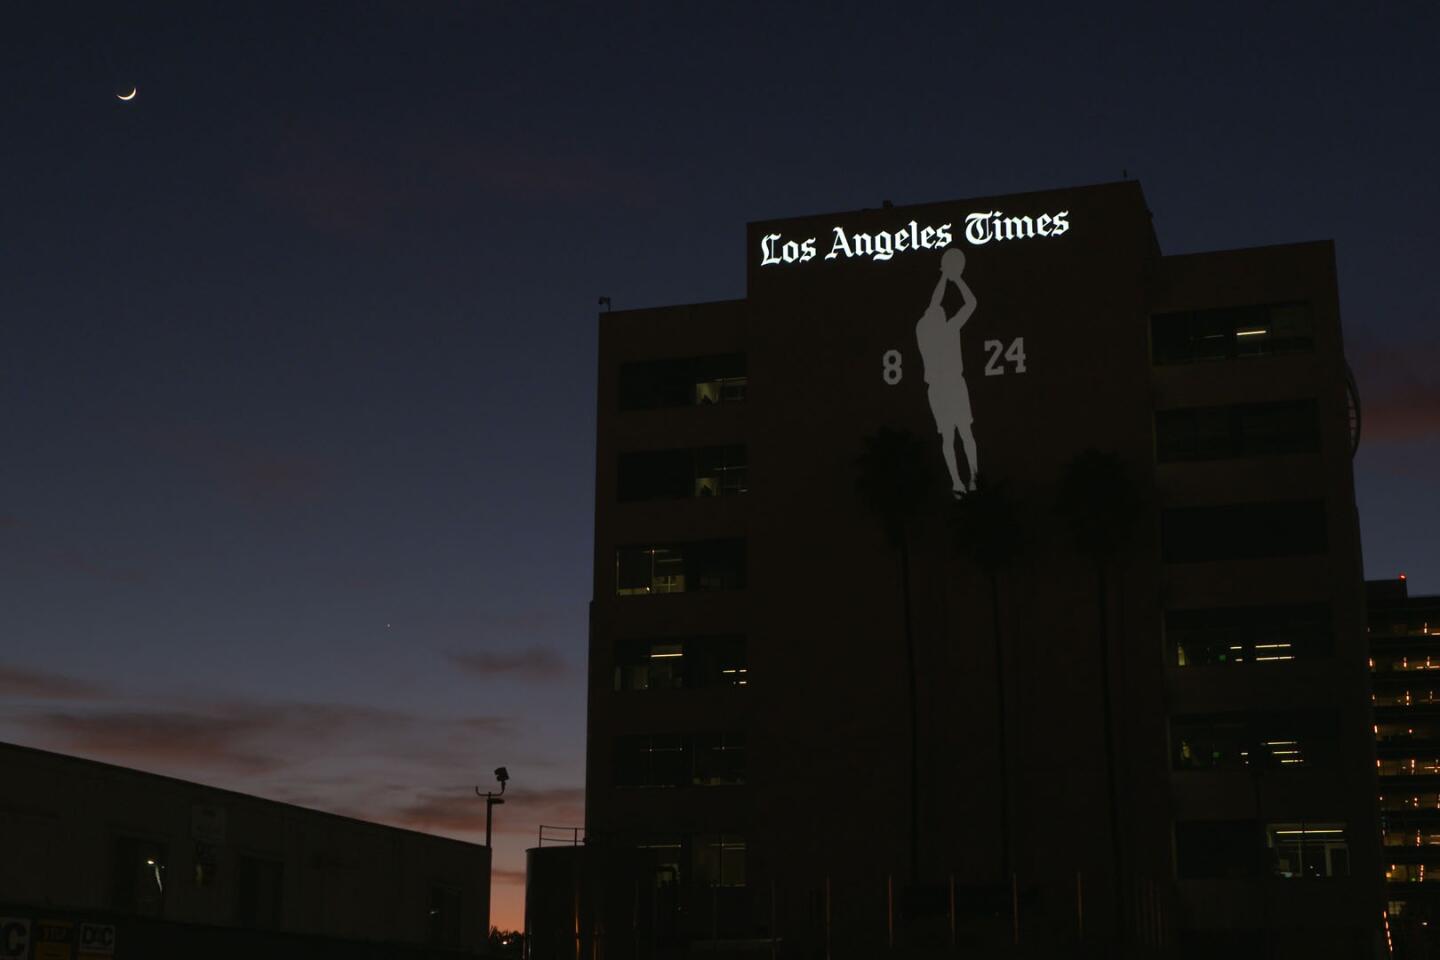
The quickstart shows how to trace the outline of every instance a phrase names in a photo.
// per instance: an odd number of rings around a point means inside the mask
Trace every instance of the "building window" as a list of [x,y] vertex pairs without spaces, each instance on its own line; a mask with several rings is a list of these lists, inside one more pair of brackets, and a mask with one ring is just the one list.
[[614,766],[614,784],[618,787],[663,787],[731,785],[743,783],[745,764],[744,735],[738,732],[687,734],[645,734],[620,736],[615,739]]
[[1413,756],[1396,758],[1380,758],[1377,762],[1377,774],[1382,777],[1398,777],[1433,776],[1440,773],[1440,751]]
[[625,363],[621,365],[619,373],[619,406],[622,411],[738,402],[745,398],[748,381],[745,355],[739,353]]
[[1267,846],[1271,856],[1271,871],[1274,875],[1289,878],[1324,878],[1349,876],[1349,858],[1344,823],[1270,823],[1267,827]]
[[748,463],[744,444],[700,448],[695,451],[694,497],[742,494],[748,492]]
[[694,852],[696,882],[707,887],[743,887],[747,885],[746,857],[747,847],[744,837],[731,834],[703,834],[695,837],[693,846]]
[[1417,823],[1406,817],[1386,817],[1382,837],[1383,845],[1393,847],[1417,847],[1440,846],[1440,823],[1431,815],[1421,815],[1425,818]]
[[1329,656],[1333,649],[1333,632],[1330,607],[1326,604],[1304,604],[1217,608],[1167,611],[1165,615],[1165,634],[1172,664],[1179,667],[1269,663],[1279,664],[1294,660]]
[[1180,716],[1171,719],[1172,762],[1175,770],[1284,770],[1310,765],[1324,765],[1332,762],[1338,748],[1338,716],[1332,712],[1297,712],[1265,715],[1235,714]]
[[744,494],[748,489],[748,469],[745,445],[727,445],[701,448],[621,453],[618,459],[617,494],[621,502]]
[[1386,678],[1383,683],[1376,681],[1372,695],[1372,702],[1376,707],[1401,708],[1420,706],[1429,707],[1440,703],[1440,680],[1433,678],[1418,678],[1412,682],[1396,681],[1392,678]]
[[1417,748],[1422,748],[1440,743],[1440,722],[1416,718],[1407,718],[1393,722],[1381,722],[1375,725],[1377,748],[1384,753],[1415,753]]
[[1163,512],[1162,547],[1164,560],[1171,563],[1253,559],[1319,554],[1327,549],[1324,503],[1319,501],[1285,501],[1279,502],[1168,509]]
[[1165,313],[1152,316],[1152,359],[1157,366],[1312,351],[1313,347],[1313,320],[1310,305],[1301,301],[1275,304]]
[[628,596],[739,589],[745,586],[745,541],[737,539],[728,539],[657,545],[628,546],[617,549],[617,594]]
[[1418,863],[1387,864],[1385,879],[1390,882],[1431,882],[1440,881],[1440,857],[1434,861]]
[[432,884],[430,888],[429,906],[427,918],[428,943],[433,946],[459,948],[462,944],[462,893],[460,889],[442,884]]
[[693,784],[706,786],[735,785],[744,784],[746,765],[745,735],[740,732],[699,733],[694,739],[694,750],[695,766]]
[[132,838],[121,838],[116,841],[112,893],[112,901],[117,912],[156,917],[162,916],[166,892],[170,879],[167,870],[166,845],[157,842]]
[[279,929],[282,925],[284,862],[241,855],[238,863],[236,888],[237,896],[236,907],[237,923],[243,927],[270,929]]
[[615,691],[628,691],[726,686],[747,686],[748,678],[744,637],[723,636],[659,640],[639,639],[622,640],[617,644],[615,668]]
[[1431,791],[1403,791],[1396,793],[1388,792],[1380,796],[1379,809],[1387,811],[1429,811],[1440,810],[1440,792]]
[[1227,459],[1273,455],[1319,452],[1319,422],[1315,400],[1293,401],[1190,408],[1160,411],[1155,414],[1156,458],[1160,463]]
[[1255,820],[1224,820],[1220,821],[1182,821],[1175,824],[1176,865],[1178,875],[1183,879],[1224,878],[1242,878],[1256,876],[1259,871],[1259,830]]
[[678,734],[642,734],[616,737],[615,744],[614,782],[617,787],[676,787],[690,784],[692,770],[691,745],[688,737]]

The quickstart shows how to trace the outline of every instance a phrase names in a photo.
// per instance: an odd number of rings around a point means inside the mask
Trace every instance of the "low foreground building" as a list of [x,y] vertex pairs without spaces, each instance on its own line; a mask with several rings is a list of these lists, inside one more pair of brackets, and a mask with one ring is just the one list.
[[0,747],[0,958],[65,960],[88,957],[134,960],[175,957],[216,958],[456,958],[481,954],[488,937],[490,850],[483,846],[362,821],[143,772],[9,744]]

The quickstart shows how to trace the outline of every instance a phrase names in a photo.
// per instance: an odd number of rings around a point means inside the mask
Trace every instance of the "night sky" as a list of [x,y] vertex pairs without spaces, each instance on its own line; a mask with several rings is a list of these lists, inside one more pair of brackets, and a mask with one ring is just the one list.
[[474,841],[483,834],[483,807],[470,790],[507,764],[514,800],[498,810],[496,923],[519,927],[524,854],[538,824],[582,822],[586,613],[591,583],[597,297],[624,308],[744,296],[746,220],[1138,178],[1166,253],[1334,238],[1347,349],[1365,401],[1365,439],[1356,464],[1367,576],[1409,575],[1412,593],[1440,592],[1440,333],[1439,14],[1433,4],[1256,5],[941,3],[877,4],[411,2],[7,4],[0,30],[0,738]]

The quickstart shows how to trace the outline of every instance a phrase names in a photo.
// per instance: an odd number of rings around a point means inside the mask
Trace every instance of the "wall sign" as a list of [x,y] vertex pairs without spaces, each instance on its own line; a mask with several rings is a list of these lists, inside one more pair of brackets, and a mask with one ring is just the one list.
[[0,958],[7,960],[25,960],[29,957],[30,934],[30,922],[28,918],[8,917],[0,917]]
[[[953,222],[922,226],[918,221],[912,220],[894,231],[848,232],[841,226],[834,226],[825,241],[826,251],[822,256],[820,238],[787,239],[782,233],[766,234],[761,240],[761,267],[805,263],[819,256],[826,260],[868,258],[874,261],[888,261],[900,253],[947,248],[954,242]],[[968,243],[978,246],[995,241],[1037,238],[1057,238],[1069,231],[1068,211],[1037,215],[1006,215],[1002,210],[967,214],[963,236]]]

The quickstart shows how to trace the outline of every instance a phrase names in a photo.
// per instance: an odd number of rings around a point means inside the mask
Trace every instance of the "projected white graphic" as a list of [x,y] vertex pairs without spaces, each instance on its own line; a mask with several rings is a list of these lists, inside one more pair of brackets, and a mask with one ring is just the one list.
[[[976,445],[972,428],[973,420],[968,387],[965,379],[961,343],[961,332],[974,313],[977,301],[964,278],[965,254],[953,247],[942,254],[939,280],[933,292],[930,304],[916,324],[916,338],[922,362],[929,403],[942,444],[942,452],[951,480],[953,496],[959,497],[968,490],[974,490],[978,464]],[[955,284],[962,303],[953,316],[947,316],[943,300],[950,284]],[[955,439],[958,433],[966,459],[968,482],[962,479],[958,464]]]
[[[832,228],[828,251],[821,256],[818,238],[788,239],[781,233],[766,234],[760,241],[761,267],[807,263],[819,257],[825,261],[864,258],[880,262],[890,261],[900,253],[948,248],[954,240],[953,224],[948,222],[933,226],[921,226],[918,221],[912,220],[896,229],[872,232],[848,231],[839,225]],[[1069,231],[1068,210],[1036,217],[1005,215],[1002,210],[967,214],[963,236],[967,242],[977,246],[996,241],[1035,238],[1058,238]]]

